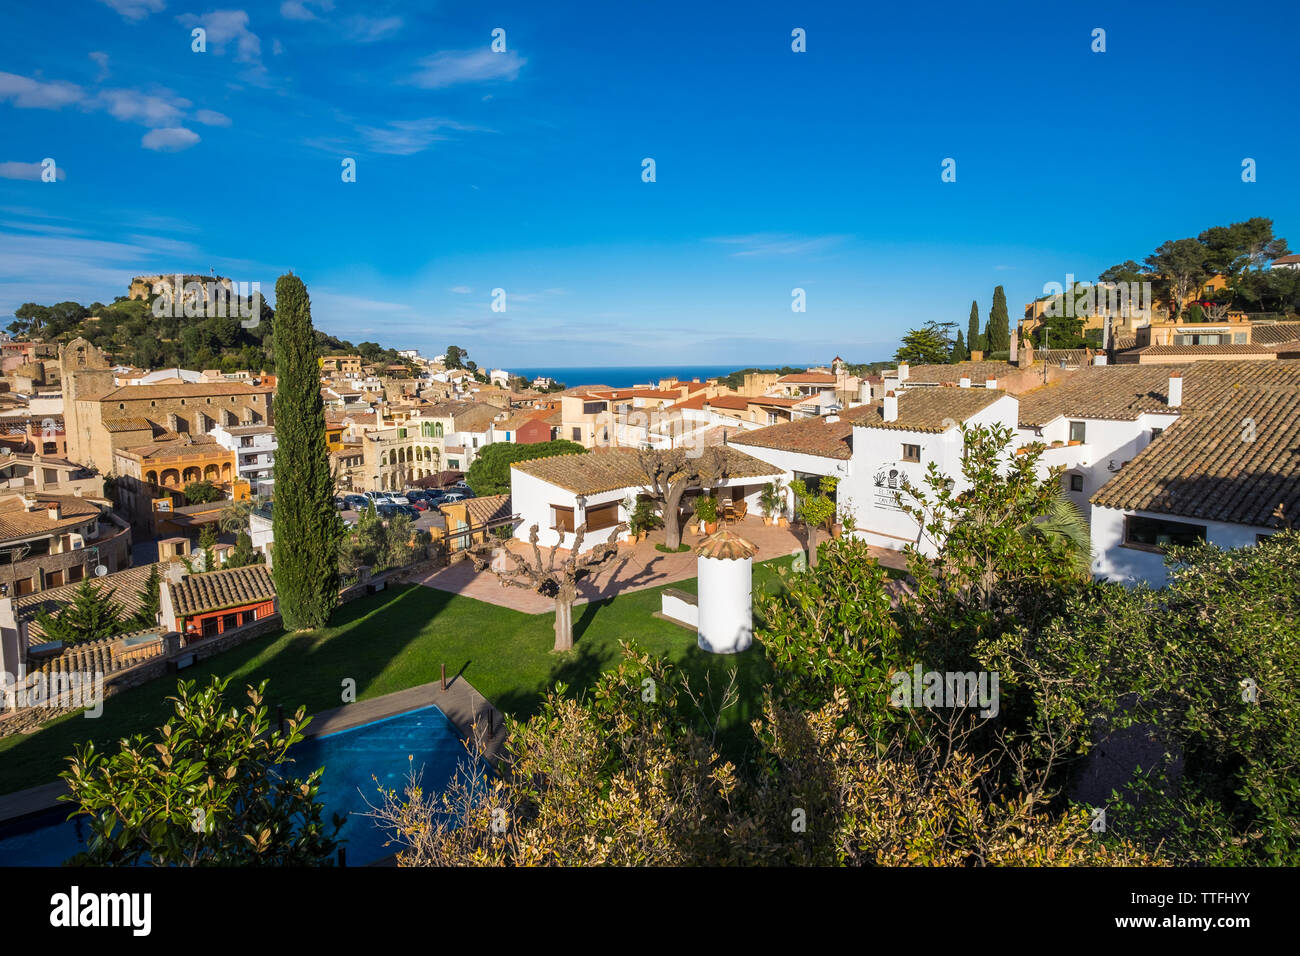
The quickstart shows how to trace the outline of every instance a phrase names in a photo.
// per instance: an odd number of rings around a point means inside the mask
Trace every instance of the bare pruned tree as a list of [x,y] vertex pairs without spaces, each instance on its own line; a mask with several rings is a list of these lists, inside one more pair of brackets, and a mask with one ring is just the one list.
[[[469,551],[470,558],[477,570],[490,569],[498,577],[500,585],[524,588],[555,599],[555,652],[561,652],[573,649],[572,607],[576,597],[576,584],[616,554],[618,537],[628,528],[624,523],[614,527],[608,539],[585,554],[580,553],[586,530],[585,522],[577,528],[572,550],[556,567],[558,548],[552,548],[548,560],[544,560],[539,544],[539,525],[531,525],[529,539],[532,549],[532,560],[509,550],[491,539],[481,542]],[[492,566],[493,552],[499,548],[510,566],[498,569]]]
[[1220,322],[1226,320],[1230,307],[1230,303],[1226,302],[1220,303],[1216,302],[1202,303],[1202,312],[1206,321],[1213,322]]
[[680,503],[687,490],[710,488],[728,476],[727,458],[723,448],[706,448],[701,455],[692,455],[688,449],[654,450],[641,449],[637,451],[646,493],[660,504],[665,528],[665,546],[670,549],[679,548],[681,540]]

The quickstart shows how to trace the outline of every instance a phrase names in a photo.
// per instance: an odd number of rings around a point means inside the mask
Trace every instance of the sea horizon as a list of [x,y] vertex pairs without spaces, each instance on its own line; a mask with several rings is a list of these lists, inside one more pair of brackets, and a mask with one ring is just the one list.
[[800,363],[784,362],[762,365],[724,364],[702,365],[588,366],[565,367],[561,366],[542,366],[507,369],[513,374],[519,375],[531,381],[538,376],[545,376],[564,383],[567,387],[599,385],[615,388],[626,388],[640,384],[653,384],[664,378],[674,377],[686,381],[725,376],[746,367],[777,368]]

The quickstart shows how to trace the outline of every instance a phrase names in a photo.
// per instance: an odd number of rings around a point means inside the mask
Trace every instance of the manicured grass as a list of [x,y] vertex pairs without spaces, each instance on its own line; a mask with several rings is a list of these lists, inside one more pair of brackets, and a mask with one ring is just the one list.
[[[344,681],[355,680],[357,700],[371,698],[439,679],[440,665],[446,663],[449,678],[459,672],[500,709],[516,718],[534,714],[547,688],[561,680],[575,693],[589,687],[599,673],[620,661],[619,640],[634,640],[652,654],[667,656],[684,669],[697,693],[711,687],[718,698],[733,667],[737,670],[742,699],[722,720],[724,747],[734,745],[761,703],[760,689],[770,670],[758,645],[739,655],[712,655],[698,650],[694,631],[652,616],[662,606],[658,587],[575,608],[575,650],[565,655],[553,654],[553,615],[529,615],[418,585],[391,588],[341,607],[328,628],[297,634],[278,632],[252,641],[183,671],[183,678],[205,684],[213,673],[230,679],[235,702],[244,703],[243,686],[269,679],[267,698],[273,719],[277,703],[290,713],[301,705],[311,713],[341,706]],[[100,749],[136,732],[152,735],[173,710],[166,698],[176,693],[175,679],[162,678],[104,700],[103,714],[93,721],[78,714],[54,720],[35,735],[16,734],[0,739],[0,794],[55,780],[77,744],[93,739]],[[754,566],[755,603],[761,591],[781,587],[775,569],[790,563],[786,557]],[[695,578],[668,585],[695,594]]]

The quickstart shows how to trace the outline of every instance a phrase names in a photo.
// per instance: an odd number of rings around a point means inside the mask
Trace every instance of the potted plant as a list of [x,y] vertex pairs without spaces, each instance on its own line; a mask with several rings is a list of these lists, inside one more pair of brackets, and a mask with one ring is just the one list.
[[650,531],[662,524],[661,519],[655,514],[653,501],[646,497],[639,497],[634,504],[628,503],[629,527],[636,541],[644,540],[648,535]]
[[784,488],[781,480],[777,479],[764,485],[759,497],[759,502],[764,518],[765,525],[770,526],[776,525],[779,520],[784,521],[783,514],[785,501]]
[[700,530],[702,534],[713,534],[717,528],[717,500],[711,496],[701,496],[696,500],[695,513],[700,523]]

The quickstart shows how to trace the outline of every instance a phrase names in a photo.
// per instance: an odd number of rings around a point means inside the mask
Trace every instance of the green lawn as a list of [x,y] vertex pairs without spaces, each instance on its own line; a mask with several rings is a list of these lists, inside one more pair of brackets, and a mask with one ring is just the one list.
[[[341,606],[329,628],[292,635],[280,631],[254,640],[181,672],[185,678],[205,683],[211,673],[231,678],[242,702],[244,685],[269,678],[268,704],[283,704],[287,714],[303,704],[312,713],[340,706],[344,680],[355,680],[358,700],[375,697],[438,679],[440,664],[446,664],[449,678],[459,672],[503,711],[519,718],[534,713],[546,689],[559,680],[576,690],[589,687],[597,674],[619,661],[619,641],[633,639],[650,652],[670,657],[692,676],[692,688],[702,691],[706,674],[719,693],[732,666],[737,668],[742,692],[740,704],[724,719],[724,747],[736,744],[754,713],[768,668],[759,647],[728,657],[700,652],[693,631],[651,616],[661,605],[658,587],[575,608],[575,651],[564,655],[553,655],[553,616],[529,615],[421,586],[409,584]],[[0,739],[0,794],[55,780],[77,743],[93,738],[100,747],[134,733],[152,733],[172,711],[166,698],[176,691],[175,679],[163,678],[106,699],[102,716],[91,721],[78,714],[54,720],[34,736],[18,734]],[[755,565],[755,595],[780,586],[775,569],[791,560],[784,558]],[[695,594],[695,578],[669,585]]]

